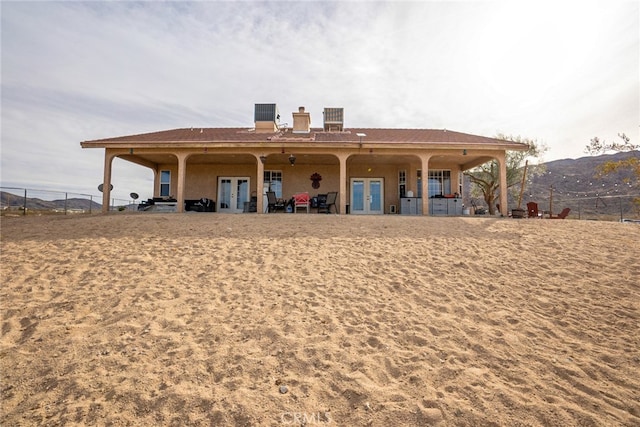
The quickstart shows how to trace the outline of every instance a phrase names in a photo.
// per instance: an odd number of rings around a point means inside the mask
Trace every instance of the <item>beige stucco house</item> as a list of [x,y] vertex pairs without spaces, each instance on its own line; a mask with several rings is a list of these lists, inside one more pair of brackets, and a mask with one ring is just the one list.
[[215,201],[215,212],[246,212],[246,203],[252,201],[259,213],[266,212],[266,190],[274,191],[278,197],[286,199],[299,192],[308,192],[311,196],[338,191],[338,213],[369,214],[408,213],[422,215],[456,215],[462,213],[462,172],[496,158],[500,166],[501,180],[499,201],[501,213],[506,216],[508,211],[507,200],[505,155],[508,150],[527,150],[524,144],[456,132],[444,129],[389,129],[345,127],[343,108],[324,108],[322,127],[312,127],[311,116],[302,106],[293,115],[292,126],[280,125],[278,108],[275,104],[255,104],[253,125],[242,128],[185,128],[81,142],[82,148],[104,148],[103,212],[109,210],[112,162],[117,157],[151,169],[154,173],[154,196],[176,199],[176,211],[183,211],[187,200],[206,198]]

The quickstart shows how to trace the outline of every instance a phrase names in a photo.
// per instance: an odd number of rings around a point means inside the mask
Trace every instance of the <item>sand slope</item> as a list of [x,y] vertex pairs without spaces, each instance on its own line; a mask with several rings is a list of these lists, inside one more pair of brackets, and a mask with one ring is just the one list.
[[117,214],[86,217],[34,217],[1,219],[2,261],[0,368],[2,401],[0,425],[160,425],[271,426],[294,425],[379,426],[636,426],[640,424],[640,232],[638,224],[485,218],[364,217],[307,214],[231,215],[189,213],[185,214]]

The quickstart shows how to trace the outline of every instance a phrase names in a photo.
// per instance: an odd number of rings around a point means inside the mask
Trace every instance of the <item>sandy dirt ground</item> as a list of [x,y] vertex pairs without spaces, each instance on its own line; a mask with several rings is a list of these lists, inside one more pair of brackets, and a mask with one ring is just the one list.
[[640,225],[609,222],[462,217],[454,218],[296,214],[256,215],[115,213],[110,215],[1,218],[1,426],[287,426],[639,426],[640,422]]

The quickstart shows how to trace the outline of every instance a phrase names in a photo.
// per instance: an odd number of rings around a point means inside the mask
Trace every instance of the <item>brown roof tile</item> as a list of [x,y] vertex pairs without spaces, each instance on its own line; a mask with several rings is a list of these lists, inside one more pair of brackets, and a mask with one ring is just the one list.
[[253,129],[243,128],[182,128],[141,134],[87,141],[86,143],[188,143],[225,142],[264,142],[276,140],[286,142],[324,142],[331,143],[360,142],[357,132],[367,134],[362,139],[362,143],[452,143],[475,144],[494,144],[507,142],[493,138],[440,129],[402,129],[358,128],[348,129],[343,132],[324,132],[320,129],[312,129],[309,134],[293,134],[290,129],[274,133],[256,133]]

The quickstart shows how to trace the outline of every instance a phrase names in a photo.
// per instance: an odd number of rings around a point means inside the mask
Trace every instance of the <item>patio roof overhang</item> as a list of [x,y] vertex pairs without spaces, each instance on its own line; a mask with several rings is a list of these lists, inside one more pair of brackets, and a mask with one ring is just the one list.
[[527,150],[526,144],[503,141],[495,144],[459,143],[376,142],[370,141],[366,143],[350,142],[335,143],[298,141],[250,142],[206,142],[188,143],[184,141],[159,141],[152,143],[132,140],[126,141],[88,141],[81,143],[83,148],[105,148],[116,153],[119,158],[144,166],[153,168],[161,164],[170,164],[177,161],[176,153],[188,153],[189,164],[243,164],[256,162],[256,156],[267,156],[267,163],[287,163],[289,155],[294,153],[297,159],[295,164],[338,164],[337,153],[349,153],[351,164],[365,163],[372,164],[405,164],[416,160],[422,154],[430,155],[433,162],[459,165],[465,170],[481,165],[507,150]]

